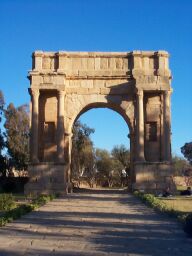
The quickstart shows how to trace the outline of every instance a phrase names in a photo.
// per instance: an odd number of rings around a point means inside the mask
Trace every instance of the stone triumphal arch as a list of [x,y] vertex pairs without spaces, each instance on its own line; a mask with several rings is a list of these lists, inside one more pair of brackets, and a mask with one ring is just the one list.
[[105,107],[115,110],[123,117],[129,127],[130,134],[128,136],[130,140],[131,162],[131,185],[133,189],[142,189],[148,191],[160,191],[166,186],[173,186],[171,175],[170,109],[171,75],[168,64],[168,53],[164,51],[100,52],[49,52],[35,51],[33,55],[33,64],[32,69],[29,73],[31,102],[31,161],[29,168],[30,181],[25,188],[25,193],[48,193],[57,192],[62,194],[66,192],[70,183],[71,142],[73,125],[76,119],[84,112],[92,108]]

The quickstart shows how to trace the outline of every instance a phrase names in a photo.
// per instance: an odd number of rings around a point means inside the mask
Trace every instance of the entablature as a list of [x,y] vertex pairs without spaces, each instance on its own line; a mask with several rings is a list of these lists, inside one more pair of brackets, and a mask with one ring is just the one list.
[[62,75],[69,79],[73,78],[86,79],[88,77],[95,78],[110,77],[115,79],[116,77],[121,78],[121,77],[129,79],[130,78],[135,78],[141,75],[148,76],[162,76],[171,77],[171,73],[169,69],[168,59],[170,55],[165,51],[143,51],[121,52],[55,52],[51,52],[35,51],[32,56],[33,60],[33,64],[32,69],[29,73],[29,79],[33,76],[39,75],[43,76],[56,75]]

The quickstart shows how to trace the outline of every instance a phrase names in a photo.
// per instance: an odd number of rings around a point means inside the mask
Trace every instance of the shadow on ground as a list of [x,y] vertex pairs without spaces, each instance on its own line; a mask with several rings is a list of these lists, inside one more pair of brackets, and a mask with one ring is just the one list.
[[[0,230],[0,255],[3,256],[13,255],[17,256],[22,255],[66,255],[70,256],[75,255],[152,255],[168,255],[180,256],[182,255],[191,256],[192,246],[191,240],[186,237],[181,228],[180,224],[164,216],[160,215],[143,205],[136,199],[125,191],[121,190],[114,191],[106,190],[87,190],[80,191],[49,203],[38,211],[29,214]],[[10,247],[5,247],[2,243],[7,236],[10,240]],[[15,238],[16,243],[13,242]]]

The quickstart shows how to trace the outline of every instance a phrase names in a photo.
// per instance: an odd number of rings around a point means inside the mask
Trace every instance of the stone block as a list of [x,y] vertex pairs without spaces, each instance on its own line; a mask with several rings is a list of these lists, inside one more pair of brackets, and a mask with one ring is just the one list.
[[90,70],[94,70],[95,63],[94,58],[88,58],[87,63],[87,69]]
[[150,57],[152,58],[149,58],[149,69],[154,69],[154,57]]
[[109,94],[110,90],[111,89],[105,88],[100,88],[100,93],[103,94]]
[[123,67],[123,59],[121,58],[116,58],[115,61],[116,65],[116,69],[122,69]]
[[59,56],[58,59],[58,70],[67,70],[67,63],[66,59],[68,59],[64,56]]
[[79,88],[81,85],[81,80],[73,80],[75,79],[69,81],[69,87],[72,88]]
[[79,70],[77,69],[68,69],[66,72],[66,76],[70,78],[73,78],[78,77],[79,73]]
[[63,75],[56,75],[58,76],[54,77],[53,82],[55,85],[59,85],[60,86],[65,84],[65,79]]
[[43,83],[53,83],[53,76],[47,75],[43,77]]
[[81,81],[81,87],[84,88],[93,88],[93,80],[83,80],[85,81]]
[[89,92],[88,88],[79,88],[78,91],[79,94],[89,94]]
[[128,56],[127,58],[123,58],[123,67],[122,65],[123,70],[127,71],[129,69],[128,66]]
[[134,169],[136,181],[134,187],[139,189],[143,188],[146,192],[153,192],[157,191],[162,192],[168,185],[173,191],[175,187],[173,180],[170,176],[169,172],[171,164],[164,164],[160,162],[158,163],[149,163],[145,162],[147,163],[138,163],[134,165]]
[[31,86],[36,85],[41,85],[39,84],[43,83],[43,77],[39,75],[35,75],[37,76],[32,76],[31,82]]
[[81,63],[82,65],[81,60],[81,58],[73,58],[71,59],[72,63],[72,70],[76,70],[74,71],[81,69]]
[[106,81],[102,79],[101,81],[101,79],[99,80],[95,79],[97,80],[93,80],[93,84],[94,88],[101,88],[105,87]]
[[97,97],[98,95],[97,99],[97,103],[98,102],[106,104],[108,101],[108,100],[105,94],[98,94]]
[[142,61],[142,65],[145,70],[149,70],[149,57],[145,56],[147,57],[144,57]]
[[111,70],[115,70],[116,68],[116,59],[111,57],[110,59],[109,57],[109,69]]
[[100,89],[98,88],[89,88],[88,91],[89,89],[89,94],[99,94],[100,93]]
[[[25,186],[25,194],[29,194],[33,193],[38,194],[45,194],[43,193],[49,194],[57,192],[61,194],[66,194],[66,182],[65,177],[66,167],[65,165],[61,165],[49,164],[42,163],[38,165],[31,165],[29,166],[30,174],[30,181]],[[55,177],[59,177],[63,182],[51,182],[53,181]],[[41,172],[40,179],[36,179],[36,178],[34,174],[36,174],[40,171]],[[35,177],[35,182],[33,181],[33,177]]]
[[87,70],[88,66],[88,58],[87,58],[83,57],[85,58],[81,58],[81,69],[83,70]]
[[100,69],[105,70],[109,69],[108,68],[108,58],[101,58],[100,61]]
[[101,58],[97,57],[95,59],[95,70],[100,70],[100,64]]
[[119,82],[119,80],[114,79],[112,80],[106,80],[105,86],[108,87],[110,87],[117,86]]

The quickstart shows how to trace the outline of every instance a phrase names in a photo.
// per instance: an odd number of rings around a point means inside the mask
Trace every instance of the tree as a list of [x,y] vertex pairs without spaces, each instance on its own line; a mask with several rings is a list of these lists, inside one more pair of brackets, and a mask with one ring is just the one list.
[[172,157],[172,160],[174,172],[174,176],[183,176],[184,173],[183,173],[186,168],[188,168],[189,164],[184,158],[180,157],[175,155],[175,156]]
[[2,131],[1,130],[2,120],[4,112],[4,108],[5,104],[4,97],[2,92],[0,89],[0,171],[1,175],[5,176],[6,174],[6,169],[7,165],[6,164],[6,160],[5,156],[2,155],[2,150],[4,149],[5,145],[5,143]]
[[94,171],[95,161],[95,155],[93,145],[93,143],[90,138],[91,133],[94,133],[94,129],[90,128],[86,124],[82,124],[80,121],[76,121],[73,128],[72,149],[72,162],[71,166],[72,172],[72,178],[77,182],[79,182],[80,177],[85,176],[90,186],[94,185],[93,184],[95,169]]
[[[4,97],[2,91],[0,91],[0,126],[1,124],[4,111],[4,104],[5,106]],[[3,147],[4,149],[5,144],[3,136],[1,129],[1,126],[0,129],[0,156],[2,152]]]
[[108,151],[103,149],[97,149],[96,152],[96,158],[97,176],[97,180],[100,185],[112,187],[115,186],[120,186],[121,172],[122,168],[123,170],[123,165],[118,160],[114,159]]
[[111,153],[114,159],[115,159],[121,163],[123,167],[122,170],[123,171],[124,169],[125,173],[121,172],[121,185],[123,186],[127,185],[128,181],[127,177],[130,175],[130,151],[123,145],[119,145],[121,146],[115,145],[111,152]]
[[111,186],[112,170],[113,172],[112,158],[111,160],[110,154],[107,150],[101,149],[97,149],[96,152],[96,158],[97,176],[97,180],[99,180],[99,183],[103,183],[101,185],[107,186]]
[[8,149],[8,153],[11,159],[10,160],[13,164],[14,162],[14,167],[20,170],[26,169],[29,161],[29,132],[30,134],[29,125],[29,109],[28,105],[23,105],[17,108],[16,109],[13,103],[11,103],[11,105],[10,103],[5,111],[5,117],[6,119],[5,124],[6,134],[5,132],[6,138],[6,145]]
[[190,167],[189,165],[188,167],[184,169],[183,174],[185,178],[185,180],[186,186],[187,186],[191,185],[192,181],[192,166],[191,168],[192,162],[192,142],[188,142],[190,143],[185,143],[185,144],[182,148],[181,146],[181,151],[184,156],[188,161],[190,163]]
[[125,168],[130,166],[130,151],[127,149],[126,148],[124,145],[119,145],[121,146],[115,145],[117,146],[114,146],[111,152],[112,156],[116,159],[120,161],[118,162],[122,162],[121,163]]
[[187,160],[188,160],[191,165],[192,163],[192,142],[188,142],[190,143],[184,143],[186,144],[182,147],[181,148],[181,152]]
[[192,182],[192,169],[190,165],[190,168],[185,169],[183,173],[184,177],[185,185],[187,186],[191,186]]

